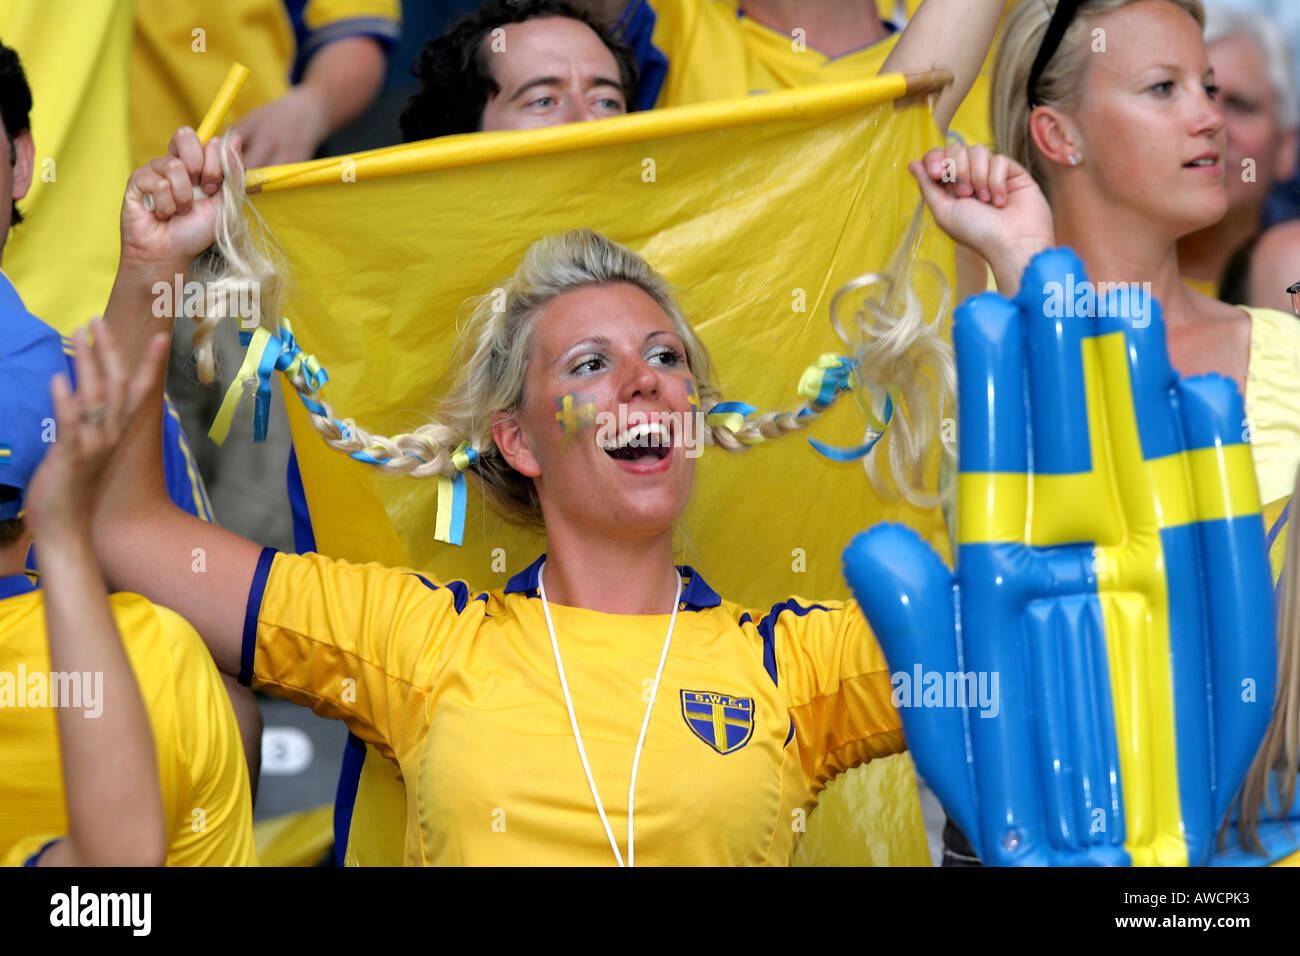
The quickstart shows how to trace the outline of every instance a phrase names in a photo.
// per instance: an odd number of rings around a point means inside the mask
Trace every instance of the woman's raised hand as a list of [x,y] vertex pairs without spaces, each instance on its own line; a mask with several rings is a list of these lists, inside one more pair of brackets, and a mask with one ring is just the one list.
[[[202,146],[193,128],[183,127],[172,136],[167,155],[151,161],[131,174],[124,199],[121,221],[123,259],[143,262],[188,263],[212,243],[223,175],[221,157],[222,139],[215,138]],[[241,147],[238,136],[231,136],[229,148],[238,151]]]
[[955,240],[975,250],[993,266],[1000,290],[1009,295],[1014,294],[1025,265],[1034,254],[1055,244],[1051,209],[1037,184],[1025,169],[1007,156],[996,154],[983,145],[967,146],[955,144],[943,149],[932,149],[908,167],[916,179],[937,223]]
[[50,385],[56,417],[55,440],[34,476],[25,499],[28,521],[39,541],[51,540],[57,535],[90,534],[90,517],[99,479],[116,447],[137,419],[148,392],[163,378],[169,340],[164,334],[153,337],[144,361],[134,371],[126,366],[106,324],[97,321],[93,348],[82,329],[74,335],[79,386],[74,394],[66,378],[59,375]]

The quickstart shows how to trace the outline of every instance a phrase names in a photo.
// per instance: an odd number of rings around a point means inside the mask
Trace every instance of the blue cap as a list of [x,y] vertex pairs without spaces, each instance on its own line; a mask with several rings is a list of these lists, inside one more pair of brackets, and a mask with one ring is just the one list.
[[54,409],[50,394],[50,380],[56,374],[69,372],[60,334],[29,312],[11,283],[0,272],[0,485],[18,489],[17,500],[0,500],[0,520],[11,520],[22,512],[23,495],[44,456],[54,435]]

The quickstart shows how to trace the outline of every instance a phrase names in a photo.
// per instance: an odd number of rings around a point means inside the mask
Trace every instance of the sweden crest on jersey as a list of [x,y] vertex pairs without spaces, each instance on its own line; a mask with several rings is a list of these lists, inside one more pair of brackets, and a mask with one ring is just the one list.
[[687,725],[695,735],[721,754],[727,754],[742,748],[751,738],[754,727],[754,700],[750,698],[740,698],[708,691],[681,690],[682,713]]

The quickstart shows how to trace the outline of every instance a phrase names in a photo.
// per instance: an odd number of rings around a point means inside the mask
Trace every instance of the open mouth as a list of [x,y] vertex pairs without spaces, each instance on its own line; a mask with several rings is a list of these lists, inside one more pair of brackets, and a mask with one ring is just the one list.
[[1183,168],[1205,168],[1217,165],[1217,157],[1202,157],[1185,164]]
[[672,447],[672,433],[665,423],[644,423],[630,427],[613,442],[604,446],[604,451],[611,457],[618,460],[631,462],[644,461],[661,461],[670,454]]

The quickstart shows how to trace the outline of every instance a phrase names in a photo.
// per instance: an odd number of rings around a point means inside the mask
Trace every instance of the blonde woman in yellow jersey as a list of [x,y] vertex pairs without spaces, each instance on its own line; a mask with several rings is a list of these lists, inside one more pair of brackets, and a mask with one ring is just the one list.
[[[1270,310],[1235,308],[1195,292],[1180,281],[1177,240],[1218,220],[1225,211],[1223,119],[1215,104],[1214,76],[1200,34],[1204,17],[1200,0],[1062,0],[1049,6],[1038,0],[1025,0],[1009,15],[995,63],[992,110],[997,155],[981,147],[934,150],[911,167],[939,224],[956,239],[975,248],[989,261],[1001,292],[1015,295],[1026,261],[1041,249],[1062,244],[1079,252],[1094,283],[1136,283],[1162,304],[1171,362],[1185,376],[1214,372],[1232,379],[1243,394],[1262,502],[1286,498],[1300,462],[1300,392],[1294,387],[1300,363],[1300,320]],[[1105,55],[1093,51],[1097,42],[1105,43]]]
[[[464,379],[431,424],[394,443],[322,414],[317,423],[333,445],[356,455],[372,449],[386,471],[449,477],[465,466],[507,516],[546,525],[549,554],[503,592],[477,595],[461,582],[439,587],[410,573],[267,553],[220,529],[197,530],[153,496],[153,440],[141,433],[114,477],[99,541],[114,580],[170,597],[204,633],[220,668],[341,718],[400,765],[407,784],[408,862],[786,862],[817,793],[837,770],[903,746],[885,665],[855,606],[797,600],[750,612],[722,601],[696,572],[672,565],[672,526],[687,504],[694,467],[678,425],[716,402],[707,356],[659,279],[643,261],[599,236],[581,232],[537,245],[521,267],[501,314],[484,304]],[[204,154],[190,133],[174,152],[133,175],[123,213],[123,261],[108,314],[125,339],[156,328],[147,293],[161,274],[173,275],[213,241],[213,204],[192,204],[191,183],[215,193],[223,176],[216,144]],[[944,127],[979,69],[998,16],[987,3],[960,39],[950,30],[957,0],[929,0],[895,48],[897,70],[950,67],[957,79],[935,102],[935,116]],[[802,424],[792,416],[769,415],[714,440],[739,449],[755,429],[773,435]],[[181,549],[202,549],[209,562],[202,578],[178,570]],[[611,436],[587,426],[619,410],[630,413]],[[646,453],[631,446],[652,436],[672,442]],[[143,210],[143,193],[154,196],[155,214]],[[227,257],[247,251],[221,243]]]
[[[504,516],[545,525],[549,552],[502,590],[481,594],[462,582],[433,582],[411,571],[269,552],[225,530],[189,520],[161,494],[157,436],[136,429],[110,475],[97,519],[97,547],[114,585],[135,589],[181,612],[203,635],[220,670],[346,723],[400,766],[407,788],[407,864],[786,864],[821,789],[840,770],[904,749],[886,663],[856,604],[794,598],[751,610],[721,599],[697,571],[673,563],[673,528],[691,496],[697,448],[690,440],[699,413],[719,409],[709,358],[661,279],[636,254],[596,234],[580,231],[536,242],[504,290],[502,310],[487,296],[467,335],[469,356],[434,421],[394,443],[350,424],[330,442],[348,451],[355,441],[395,472],[438,474],[459,461]],[[189,132],[175,162],[159,160],[132,175],[123,212],[123,263],[108,311],[111,325],[139,351],[146,336],[167,328],[152,315],[150,290],[158,274],[180,271],[213,240],[215,203],[193,203],[191,176],[209,190],[221,180],[217,143],[204,154]],[[732,433],[719,425],[706,439],[738,448],[757,431],[774,435],[802,424],[794,415],[764,415]],[[196,548],[205,555],[206,570],[193,571]],[[142,207],[144,193],[154,195],[154,214]],[[326,414],[321,430],[341,425]]]

